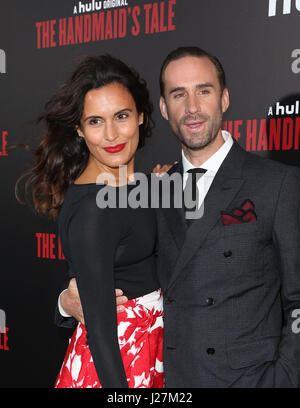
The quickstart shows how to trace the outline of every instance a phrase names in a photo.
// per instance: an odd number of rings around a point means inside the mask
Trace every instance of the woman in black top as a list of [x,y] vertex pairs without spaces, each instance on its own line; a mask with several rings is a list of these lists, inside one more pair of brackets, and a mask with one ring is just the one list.
[[[72,338],[62,368],[56,381],[55,387],[163,387],[162,348],[162,298],[156,274],[155,250],[156,242],[156,223],[154,210],[120,205],[118,197],[128,197],[135,187],[134,176],[134,156],[137,148],[143,145],[146,137],[150,136],[152,107],[146,85],[136,72],[120,61],[106,54],[98,57],[87,57],[81,62],[69,79],[46,104],[45,111],[39,119],[46,122],[46,133],[36,152],[36,162],[31,179],[36,210],[56,219],[59,214],[59,232],[64,253],[69,265],[69,276],[76,278],[85,319],[85,325],[79,323]],[[124,311],[117,316],[115,306],[115,287],[121,287],[129,300]],[[102,208],[109,197],[107,208]]]

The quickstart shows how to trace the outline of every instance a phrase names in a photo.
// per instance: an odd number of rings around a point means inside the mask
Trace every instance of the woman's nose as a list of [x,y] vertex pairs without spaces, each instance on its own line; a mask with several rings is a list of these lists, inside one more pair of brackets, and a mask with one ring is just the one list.
[[117,139],[118,138],[118,134],[116,130],[114,125],[109,123],[106,124],[105,133],[105,138],[106,140],[111,142]]

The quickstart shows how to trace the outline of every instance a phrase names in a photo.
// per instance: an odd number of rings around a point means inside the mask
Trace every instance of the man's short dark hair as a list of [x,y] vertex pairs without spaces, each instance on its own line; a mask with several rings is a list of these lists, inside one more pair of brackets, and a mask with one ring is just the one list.
[[161,68],[160,75],[160,93],[164,98],[164,81],[163,77],[167,67],[171,62],[188,56],[201,58],[206,57],[213,63],[216,68],[220,85],[222,91],[227,87],[226,80],[225,72],[223,67],[218,58],[214,56],[206,51],[198,47],[194,46],[188,47],[180,47],[170,52],[164,61]]

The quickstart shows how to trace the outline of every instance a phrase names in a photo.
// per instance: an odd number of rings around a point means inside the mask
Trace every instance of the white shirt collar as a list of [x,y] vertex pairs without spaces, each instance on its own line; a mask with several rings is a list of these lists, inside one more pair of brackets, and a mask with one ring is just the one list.
[[[206,161],[200,167],[210,171],[216,173],[229,152],[233,144],[233,140],[231,135],[229,132],[222,130],[222,135],[224,140],[224,144]],[[184,173],[193,168],[195,168],[185,156],[182,149],[182,159],[183,169]]]

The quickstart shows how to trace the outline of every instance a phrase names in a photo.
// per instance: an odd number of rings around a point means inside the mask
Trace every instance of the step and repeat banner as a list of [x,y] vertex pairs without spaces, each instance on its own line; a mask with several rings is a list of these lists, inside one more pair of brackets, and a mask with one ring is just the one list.
[[216,55],[223,64],[227,75],[231,104],[222,124],[247,151],[289,164],[300,165],[300,0],[113,0],[99,1],[57,0],[45,1],[37,0],[15,1],[2,0],[0,16],[0,172],[1,190],[0,213],[1,232],[0,245],[1,256],[0,295],[0,387],[52,387],[66,351],[71,330],[58,328],[54,324],[54,313],[58,295],[66,280],[67,267],[61,247],[56,223],[36,216],[29,206],[19,204],[15,198],[14,188],[18,177],[32,165],[31,152],[21,148],[10,150],[9,146],[20,142],[35,148],[39,142],[43,129],[32,124],[56,88],[65,81],[81,56],[108,53],[121,59],[136,69],[148,83],[155,107],[154,118],[156,124],[153,135],[136,159],[136,170],[148,172],[158,163],[170,163],[180,157],[180,147],[168,124],[162,118],[159,111],[159,85],[158,80],[161,63],[170,51],[180,46],[191,45],[203,48]]

